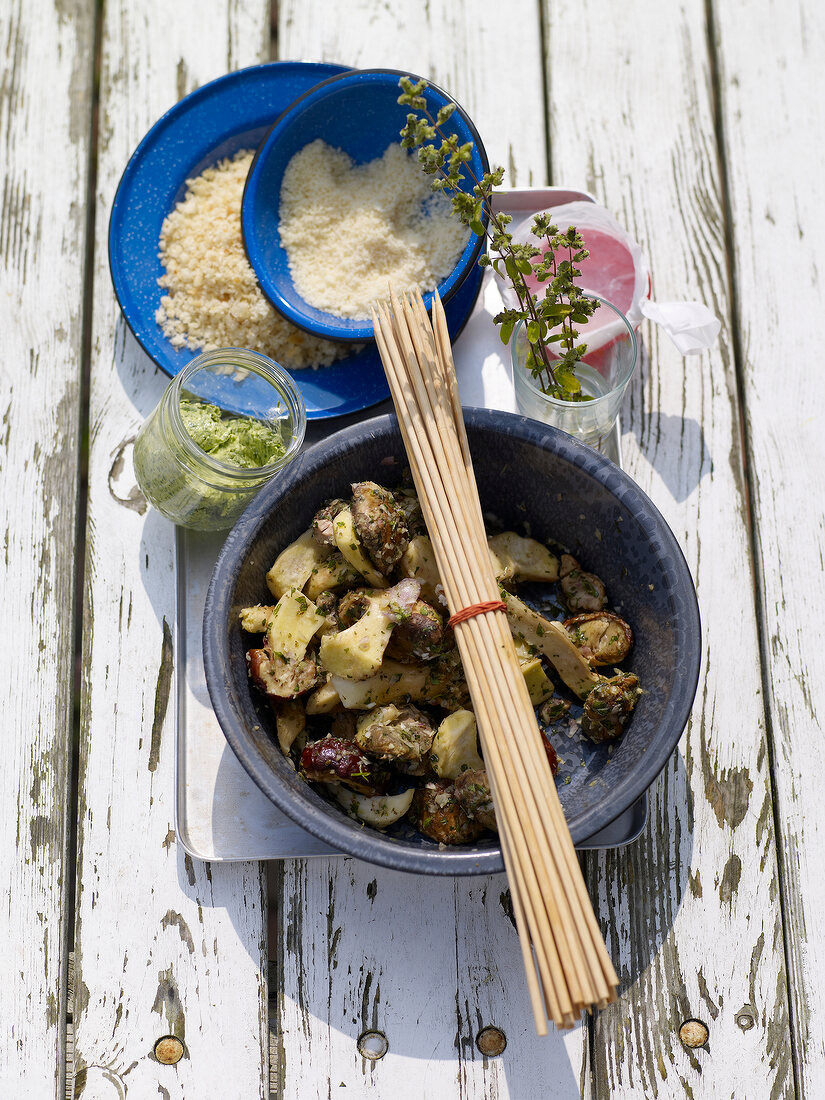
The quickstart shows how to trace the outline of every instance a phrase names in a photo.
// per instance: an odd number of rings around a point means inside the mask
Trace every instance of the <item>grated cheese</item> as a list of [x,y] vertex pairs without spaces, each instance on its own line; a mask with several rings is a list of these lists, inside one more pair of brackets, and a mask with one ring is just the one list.
[[266,300],[246,257],[241,232],[240,213],[243,190],[254,152],[243,149],[232,158],[222,160],[188,182],[185,197],[165,219],[161,228],[159,257],[166,272],[158,281],[164,293],[155,318],[173,347],[209,350],[224,347],[243,347],[262,353],[291,369],[325,365],[352,352],[352,345],[341,345],[312,336],[289,323]]
[[288,257],[291,274],[298,293],[313,307],[343,318],[368,319],[370,305],[387,297],[388,283],[399,291],[417,286],[426,293],[450,274],[467,242],[469,232],[451,213],[451,203],[442,193],[434,193],[417,160],[397,144],[390,145],[381,158],[364,165],[354,165],[348,154],[317,139],[294,155],[285,170],[280,197],[280,239]]

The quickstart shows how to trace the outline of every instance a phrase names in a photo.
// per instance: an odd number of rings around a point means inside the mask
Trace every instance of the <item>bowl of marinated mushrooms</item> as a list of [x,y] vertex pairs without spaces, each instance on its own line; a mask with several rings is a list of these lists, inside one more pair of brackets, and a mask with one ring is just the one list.
[[[263,792],[296,823],[340,852],[400,870],[436,874],[494,873],[503,870],[495,814],[475,718],[420,501],[410,479],[397,420],[387,415],[342,430],[298,457],[280,480],[263,489],[232,530],[214,569],[204,617],[204,667],[213,708],[231,747]],[[660,773],[686,724],[698,682],[701,634],[695,591],[684,557],[661,514],[630,478],[601,455],[553,428],[511,413],[466,409],[465,418],[493,564],[517,654],[574,843],[585,843],[631,807]]]

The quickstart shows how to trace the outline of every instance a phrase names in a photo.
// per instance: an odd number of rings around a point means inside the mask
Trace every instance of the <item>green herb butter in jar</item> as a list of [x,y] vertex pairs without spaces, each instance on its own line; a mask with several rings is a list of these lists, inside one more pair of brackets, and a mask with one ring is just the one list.
[[220,530],[231,526],[259,490],[300,451],[306,427],[306,412],[303,400],[289,375],[269,358],[245,349],[230,348],[207,352],[192,360],[170,383],[157,407],[141,427],[134,445],[134,463],[137,480],[146,498],[162,514],[181,526],[202,530]]

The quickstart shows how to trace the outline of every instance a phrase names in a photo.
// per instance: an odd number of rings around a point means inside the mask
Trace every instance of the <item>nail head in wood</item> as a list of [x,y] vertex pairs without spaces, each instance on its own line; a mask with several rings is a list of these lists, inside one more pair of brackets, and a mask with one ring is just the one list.
[[357,1044],[359,1052],[364,1058],[372,1061],[376,1061],[384,1057],[390,1047],[386,1037],[382,1032],[374,1030],[369,1030],[362,1033],[357,1040]]
[[755,1024],[754,1016],[748,1011],[741,1011],[736,1015],[735,1020],[736,1024],[744,1031],[750,1030]]
[[488,1057],[494,1057],[502,1054],[506,1047],[507,1043],[505,1034],[498,1028],[494,1026],[486,1026],[480,1030],[476,1038],[476,1045],[480,1052]]
[[691,1048],[701,1047],[707,1043],[709,1036],[709,1032],[707,1026],[702,1022],[696,1019],[687,1019],[681,1026],[679,1032],[679,1036],[683,1044]]
[[157,1040],[154,1047],[154,1054],[158,1061],[166,1065],[174,1065],[183,1057],[184,1051],[184,1046],[180,1039],[174,1036],[164,1036]]

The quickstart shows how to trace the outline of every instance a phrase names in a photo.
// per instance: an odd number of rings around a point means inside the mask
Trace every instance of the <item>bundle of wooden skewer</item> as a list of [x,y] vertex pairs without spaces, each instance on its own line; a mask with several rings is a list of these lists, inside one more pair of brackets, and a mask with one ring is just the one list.
[[431,323],[419,293],[400,296],[390,293],[390,306],[380,305],[373,315],[376,339],[391,390],[412,473],[434,549],[478,725],[480,741],[490,782],[537,1031],[546,1035],[548,1017],[559,1027],[571,1027],[584,1008],[600,1007],[615,999],[618,982],[592,909],[554,783],[535,714],[519,665],[488,551],[484,523],[459,398],[449,336],[442,304],[436,292]]

